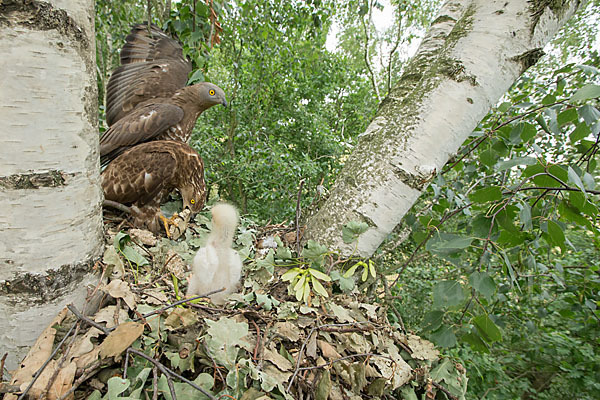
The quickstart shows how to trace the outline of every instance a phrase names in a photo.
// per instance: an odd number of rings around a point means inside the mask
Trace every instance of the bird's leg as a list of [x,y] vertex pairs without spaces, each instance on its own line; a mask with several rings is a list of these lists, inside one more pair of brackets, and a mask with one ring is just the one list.
[[172,217],[168,219],[161,214],[159,214],[159,218],[163,223],[167,235],[170,239],[175,240],[179,238],[185,231],[191,217],[191,213],[189,209],[185,209],[180,213],[174,213]]
[[162,213],[158,213],[158,217],[163,223],[163,224],[167,237],[171,239],[171,235],[169,227],[170,225],[174,225],[174,222],[177,217],[176,213],[171,216],[171,218],[167,219]]

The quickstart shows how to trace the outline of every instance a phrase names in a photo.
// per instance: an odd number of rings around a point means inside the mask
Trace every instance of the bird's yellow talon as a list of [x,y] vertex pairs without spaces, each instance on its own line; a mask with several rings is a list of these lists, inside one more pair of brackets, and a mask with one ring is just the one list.
[[170,225],[174,225],[174,221],[177,217],[177,216],[176,212],[171,218],[167,219],[164,215],[160,214],[159,217],[163,223],[167,237],[171,240]]

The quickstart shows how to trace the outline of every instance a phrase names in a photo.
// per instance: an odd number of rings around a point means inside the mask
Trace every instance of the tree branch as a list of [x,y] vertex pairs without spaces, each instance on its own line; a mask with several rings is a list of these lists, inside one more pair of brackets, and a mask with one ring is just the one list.
[[[377,98],[379,104],[381,102],[381,98],[377,84],[376,85],[375,75],[370,64],[368,51],[370,38],[369,36],[368,29],[364,16],[360,16],[365,36],[365,40],[363,56],[366,67],[369,73],[369,76]],[[373,0],[368,3],[369,10],[367,16],[368,21],[371,22],[372,11],[373,5]]]

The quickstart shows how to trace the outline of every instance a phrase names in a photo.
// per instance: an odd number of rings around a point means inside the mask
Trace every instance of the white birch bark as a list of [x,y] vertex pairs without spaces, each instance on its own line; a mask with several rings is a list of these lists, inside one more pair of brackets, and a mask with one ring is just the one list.
[[86,295],[86,285],[92,281],[91,268],[102,248],[101,192],[99,182],[96,70],[95,64],[93,0],[56,0],[50,1],[2,0],[0,4],[0,125],[0,356],[8,351],[7,368],[14,368],[40,333],[61,308],[70,302],[81,304]]
[[446,2],[430,28],[417,53],[407,66],[399,83],[382,103],[377,115],[359,139],[357,146],[336,181],[327,200],[316,214],[309,218],[305,238],[315,240],[346,255],[353,254],[355,244],[348,245],[342,241],[341,228],[350,221],[363,221],[369,225],[369,230],[360,236],[356,253],[364,257],[370,256],[400,221],[426,188],[429,182],[468,137],[479,122],[522,73],[543,54],[542,48],[584,2],[579,0],[556,2],[541,0],[455,0]]

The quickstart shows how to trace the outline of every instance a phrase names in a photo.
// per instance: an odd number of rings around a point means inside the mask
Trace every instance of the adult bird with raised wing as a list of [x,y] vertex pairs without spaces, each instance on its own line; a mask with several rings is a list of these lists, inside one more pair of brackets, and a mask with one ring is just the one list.
[[137,144],[154,140],[174,140],[182,142],[188,142],[197,119],[202,112],[217,104],[227,105],[225,94],[220,87],[207,81],[185,87],[192,64],[184,57],[181,45],[154,25],[149,30],[146,24],[138,24],[133,27],[121,52],[121,66],[114,71],[107,85],[106,116],[109,128],[100,138],[100,148],[101,162],[105,165],[127,149]]

